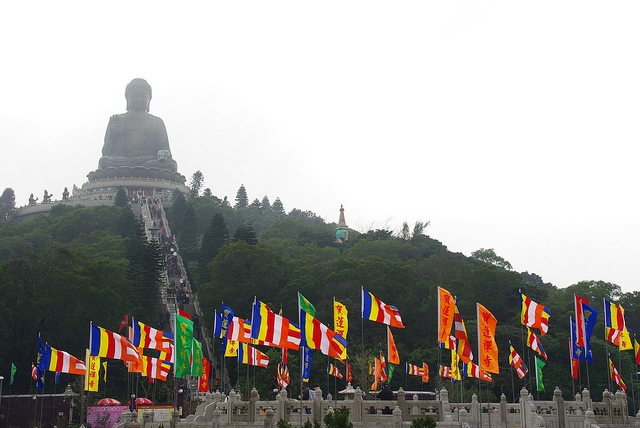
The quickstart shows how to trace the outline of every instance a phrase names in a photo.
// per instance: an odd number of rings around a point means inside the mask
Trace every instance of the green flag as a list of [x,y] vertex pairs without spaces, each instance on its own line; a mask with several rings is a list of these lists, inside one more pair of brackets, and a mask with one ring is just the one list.
[[309,314],[314,317],[316,312],[315,308],[302,294],[298,292],[299,300],[299,304],[301,309]]
[[10,385],[12,385],[14,381],[14,376],[17,370],[16,366],[12,362],[11,367],[11,372],[10,381]]
[[203,361],[202,346],[200,342],[194,339],[192,342],[193,344],[193,354],[191,370],[191,375],[194,377],[199,377],[203,376]]
[[537,391],[545,392],[545,390],[543,382],[542,369],[545,365],[546,364],[543,360],[539,359],[536,355],[535,359],[536,375]]
[[395,369],[395,365],[391,364],[388,364],[388,372],[389,370],[388,377],[388,382],[390,382],[393,375],[393,373]]
[[175,350],[176,354],[175,369],[175,377],[180,378],[191,375],[191,356],[193,336],[193,322],[186,318],[176,314]]

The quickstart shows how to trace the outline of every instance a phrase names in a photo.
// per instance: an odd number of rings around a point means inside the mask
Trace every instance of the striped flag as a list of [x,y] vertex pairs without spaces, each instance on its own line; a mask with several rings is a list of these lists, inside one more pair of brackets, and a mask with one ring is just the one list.
[[538,328],[540,331],[541,336],[543,336],[548,332],[549,326],[549,318],[551,314],[550,310],[545,306],[538,304],[527,297],[524,294],[520,293],[521,299],[521,320],[522,324],[529,327]]
[[411,364],[407,362],[406,365],[406,373],[412,375],[419,376],[423,376],[424,372],[423,367]]
[[290,321],[286,318],[273,312],[266,304],[254,298],[251,325],[251,338],[261,341],[270,346],[292,349],[299,350],[300,340],[290,340]]
[[463,373],[465,377],[472,377],[481,379],[490,382],[493,380],[490,374],[486,372],[480,370],[479,366],[472,362],[470,363],[463,363]]
[[141,375],[146,376],[153,379],[158,379],[166,382],[167,377],[171,370],[171,364],[165,361],[160,360],[156,358],[144,356],[142,358],[142,371]]
[[625,391],[626,391],[626,387],[627,388],[620,375],[616,368],[612,362],[610,357],[608,358],[609,366],[609,370],[611,378],[611,379],[615,381],[617,385]]
[[300,328],[301,332],[301,343],[307,346],[311,349],[319,350],[324,354],[336,358],[340,358],[344,349],[348,344],[346,340],[325,325],[321,323],[307,312],[301,309],[300,316],[301,324]]
[[362,287],[362,318],[400,328],[404,328],[400,314],[400,312],[396,307],[386,304],[374,296]]
[[132,344],[137,348],[142,348],[159,350],[169,354],[173,351],[171,349],[172,347],[173,335],[151,327],[133,318]]
[[336,377],[340,379],[343,379],[343,376],[339,369],[336,366],[329,362],[328,365],[327,370],[327,374]]
[[634,359],[636,364],[640,364],[640,344],[638,344],[634,333]]
[[509,358],[509,364],[515,368],[518,375],[521,380],[526,374],[527,374],[528,370],[524,362],[515,349],[509,340],[510,351]]
[[454,321],[455,338],[458,340],[457,351],[460,358],[464,363],[470,363],[473,359],[473,355],[469,344],[465,326],[462,318],[456,300],[455,304]]
[[527,327],[527,343],[529,347],[545,358],[545,360],[549,358],[548,357],[544,349],[543,348],[541,343],[535,334],[531,331],[529,327]]
[[118,334],[107,330],[95,325],[91,324],[90,337],[90,356],[96,356],[134,362],[139,361],[140,356],[137,350],[129,340]]
[[50,360],[49,365],[46,369],[50,371],[61,373],[67,373],[79,375],[86,375],[86,367],[84,362],[72,356],[66,352],[57,350],[47,344],[50,354]]
[[242,342],[238,348],[238,363],[242,363],[252,365],[254,366],[267,367],[269,362],[269,357],[255,348],[246,344]]
[[451,378],[451,371],[450,367],[441,365],[439,365],[438,372],[439,375],[443,377]]

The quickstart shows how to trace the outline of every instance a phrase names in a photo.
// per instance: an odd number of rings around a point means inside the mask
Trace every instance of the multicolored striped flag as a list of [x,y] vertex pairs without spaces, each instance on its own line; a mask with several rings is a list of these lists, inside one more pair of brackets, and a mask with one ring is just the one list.
[[79,375],[86,375],[86,366],[84,362],[72,356],[66,352],[57,350],[47,344],[46,346],[49,350],[45,351],[49,353],[49,366],[45,368],[47,370],[60,373],[67,373]]
[[339,369],[334,365],[330,362],[328,364],[327,370],[327,374],[336,377],[340,379],[343,379],[343,376]]
[[442,377],[452,378],[451,377],[451,371],[450,367],[441,365],[439,365],[438,368],[438,374]]
[[492,378],[490,374],[480,370],[479,366],[471,362],[472,363],[463,363],[463,372],[465,377],[471,377],[476,378],[490,382],[492,382]]
[[269,362],[269,357],[255,348],[242,342],[238,348],[238,363],[242,363],[252,365],[254,366],[267,367]]
[[102,328],[91,323],[90,332],[90,356],[96,356],[127,361],[136,362],[140,360],[140,355],[138,351],[128,339],[118,334]]
[[286,318],[273,312],[266,304],[254,298],[251,325],[251,338],[258,340],[269,346],[298,350],[300,345],[299,331],[296,327],[290,333],[292,323]]
[[460,358],[464,363],[470,363],[473,359],[473,355],[469,344],[465,326],[462,318],[456,300],[455,304],[454,321],[454,325],[455,337],[457,340],[457,351]]
[[541,343],[535,334],[531,331],[529,327],[527,327],[527,345],[532,349],[545,358],[545,360],[549,358],[548,357],[544,349],[543,348]]
[[[278,364],[277,371],[277,381],[281,388],[286,388],[290,382],[290,375],[287,364],[281,359]],[[287,351],[284,348],[283,351]]]
[[637,342],[635,334],[634,335],[634,359],[636,364],[640,364],[640,344]]
[[400,328],[404,328],[400,314],[400,312],[396,307],[386,304],[374,296],[362,287],[362,318]]
[[617,346],[619,346],[620,350],[627,350],[634,349],[630,338],[630,334],[626,326],[624,311],[621,305],[617,305],[612,303],[606,299],[604,299],[604,315],[605,319],[604,323],[605,327],[605,339]]
[[158,379],[163,381],[167,381],[167,377],[171,370],[171,364],[165,361],[160,360],[156,358],[144,356],[142,358],[142,370],[141,375],[146,376],[152,379]]
[[389,370],[387,366],[385,357],[381,345],[380,346],[380,359],[379,357],[380,365],[380,381],[385,382],[387,381],[389,374]]
[[301,323],[300,327],[301,333],[301,344],[306,345],[309,349],[319,350],[324,354],[336,358],[340,358],[348,343],[345,339],[340,336],[316,319],[310,314],[301,309],[300,317]]
[[528,372],[528,370],[524,362],[515,349],[512,345],[510,340],[509,342],[510,351],[509,358],[509,364],[515,368],[518,375],[521,380]]
[[621,377],[619,373],[612,362],[611,358],[609,356],[608,360],[609,364],[609,370],[612,381],[613,379],[619,387],[625,391],[626,391],[627,388]]
[[421,366],[414,365],[407,362],[406,363],[406,373],[412,375],[419,376],[423,376],[423,370]]
[[542,337],[548,332],[549,326],[549,320],[551,313],[549,309],[545,306],[538,304],[527,297],[524,294],[520,293],[521,299],[521,323],[526,326],[540,329],[539,330]]
[[133,318],[132,336],[132,344],[137,348],[153,349],[165,352],[169,355],[169,359],[172,358],[172,346],[173,336],[171,333],[167,334],[163,331],[151,327]]

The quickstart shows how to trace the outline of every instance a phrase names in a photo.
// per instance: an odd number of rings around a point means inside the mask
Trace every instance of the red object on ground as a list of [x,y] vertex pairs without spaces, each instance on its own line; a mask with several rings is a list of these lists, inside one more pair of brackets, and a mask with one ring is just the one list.
[[103,398],[95,403],[94,405],[101,406],[120,406],[121,404],[119,401],[111,398]]

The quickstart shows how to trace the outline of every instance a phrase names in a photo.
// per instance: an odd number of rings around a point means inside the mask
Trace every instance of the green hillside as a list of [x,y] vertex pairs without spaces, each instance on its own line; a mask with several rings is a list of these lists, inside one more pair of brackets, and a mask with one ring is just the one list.
[[[508,361],[509,340],[526,361],[533,358],[533,352],[523,352],[523,331],[520,321],[520,291],[538,303],[548,306],[552,312],[549,334],[539,337],[549,357],[544,373],[546,391],[538,397],[550,399],[557,385],[568,400],[573,390],[568,352],[569,317],[573,312],[573,293],[586,298],[601,312],[603,297],[620,303],[625,309],[628,326],[639,329],[638,292],[622,293],[619,286],[602,281],[585,281],[560,290],[533,273],[512,271],[510,263],[490,250],[479,250],[470,257],[448,251],[444,244],[429,237],[427,222],[405,227],[398,235],[388,230],[351,231],[348,243],[334,243],[335,224],[329,224],[313,213],[296,209],[286,212],[280,199],[271,206],[267,197],[249,204],[245,195],[233,205],[212,195],[185,199],[178,195],[167,215],[204,313],[203,325],[212,326],[214,309],[220,310],[222,302],[233,308],[237,316],[250,319],[254,296],[297,323],[297,292],[301,293],[316,306],[318,319],[332,328],[332,302],[334,298],[349,309],[348,350],[356,384],[369,389],[373,377],[361,375],[386,340],[386,326],[360,318],[361,286],[400,311],[406,329],[392,329],[401,359],[390,382],[393,389],[413,390],[449,388],[452,401],[459,397],[461,387],[437,376],[437,363],[450,364],[449,350],[439,350],[437,340],[437,286],[445,288],[457,297],[474,355],[477,351],[476,302],[481,303],[498,318],[497,339],[501,371],[488,386],[496,400],[504,392],[508,399],[525,384],[524,380],[513,379]],[[35,357],[38,331],[54,346],[82,358],[86,345],[89,320],[115,330],[125,312],[153,325],[158,309],[157,293],[152,292],[158,274],[143,261],[158,249],[144,243],[134,218],[125,208],[54,207],[49,215],[19,224],[7,223],[0,228],[0,284],[4,296],[0,313],[0,372],[7,374],[12,361],[27,371]],[[595,364],[589,368],[592,397],[600,397],[608,382],[603,320],[600,313],[592,341]],[[272,361],[268,369],[257,368],[255,382],[263,398],[274,388],[279,349],[266,350]],[[635,371],[631,350],[620,353],[609,344],[608,349],[628,386]],[[314,351],[311,380],[326,389],[326,357]],[[404,362],[429,365],[432,380],[423,386],[418,377],[404,375]],[[247,381],[245,368],[227,358],[231,380],[243,388]],[[299,392],[299,369],[297,352],[289,353],[293,395]],[[477,388],[477,381],[464,379],[462,390],[466,401]],[[29,378],[20,377],[12,390],[29,390]],[[581,365],[581,383],[575,382],[576,391],[586,386],[585,366]],[[526,388],[533,392],[535,377],[526,377]],[[252,370],[249,385],[254,383]]]

